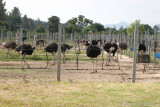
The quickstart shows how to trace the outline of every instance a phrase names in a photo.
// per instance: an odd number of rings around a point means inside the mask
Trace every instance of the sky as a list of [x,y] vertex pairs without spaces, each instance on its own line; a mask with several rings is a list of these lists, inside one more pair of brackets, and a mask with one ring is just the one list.
[[36,19],[39,18],[43,21],[48,21],[48,18],[52,16],[58,16],[60,19],[61,23],[65,23],[66,22],[73,17],[78,17],[78,15],[83,15],[87,18],[93,20],[93,22],[97,22],[103,24],[103,25],[110,24],[116,24],[123,21],[129,23],[129,24],[133,22],[138,19],[141,20],[141,23],[146,24],[148,24],[152,26],[156,24],[160,24],[160,0],[2,0],[7,3],[6,4],[5,9],[6,7],[7,11],[11,11],[14,7],[18,7],[23,17],[26,14],[28,18]]

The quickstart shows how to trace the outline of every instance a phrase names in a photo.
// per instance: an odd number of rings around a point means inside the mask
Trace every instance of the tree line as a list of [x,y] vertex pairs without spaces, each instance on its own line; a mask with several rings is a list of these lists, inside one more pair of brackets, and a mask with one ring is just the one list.
[[[54,33],[58,32],[58,25],[60,22],[60,18],[57,16],[51,16],[49,19],[48,17],[48,22],[42,21],[38,18],[37,20],[31,19],[33,18],[28,18],[27,15],[22,16],[18,7],[14,7],[11,11],[7,13],[7,9],[5,9],[5,7],[6,3],[1,0],[0,1],[0,30],[7,31],[14,31],[16,32],[18,28],[23,28],[23,32],[33,32],[42,33],[49,32],[53,34]],[[125,28],[124,29],[122,25],[117,31],[116,27],[112,28],[104,28],[104,25],[100,23],[94,22],[90,19],[89,19],[82,15],[77,16],[79,17],[74,17],[70,19],[65,23],[62,24],[65,29],[66,32],[69,33],[74,33],[75,31],[80,34],[85,34],[89,32],[89,31],[93,31],[95,33],[103,33],[101,32],[109,33],[109,29],[110,31],[111,29],[112,33],[117,34],[123,33],[124,34],[129,34],[133,32],[134,32],[134,27],[137,23],[139,26],[139,33],[143,33],[148,30],[150,31],[150,34],[154,34],[154,30],[156,31],[160,31],[160,26],[158,25],[156,25],[152,28],[150,25],[146,24],[140,24],[140,20],[136,20],[135,22],[131,23],[129,27]]]

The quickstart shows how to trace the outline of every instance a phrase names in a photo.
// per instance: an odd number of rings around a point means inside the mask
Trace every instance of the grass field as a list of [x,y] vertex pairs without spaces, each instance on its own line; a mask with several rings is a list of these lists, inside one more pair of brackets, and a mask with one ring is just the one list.
[[[147,82],[133,83],[107,82],[102,82],[84,81],[78,82],[73,79],[68,78],[68,81],[57,82],[53,79],[56,79],[56,70],[50,69],[27,69],[25,73],[20,69],[0,69],[0,107],[122,107],[126,106],[133,107],[160,107],[160,82]],[[76,76],[72,74],[78,73],[77,74],[81,79],[80,74],[84,74],[82,76],[87,75],[87,78],[101,78],[104,76],[108,76],[115,75],[120,78],[121,74],[125,75],[126,68],[122,71],[124,72],[118,71],[112,70],[110,72],[109,69],[107,74],[107,70],[103,72],[99,70],[97,74],[91,75],[89,70],[84,72],[80,71],[66,71],[69,76]],[[3,65],[0,67],[8,67],[13,66],[11,67],[16,67],[20,65],[16,65],[20,59],[18,54],[14,51],[10,52],[15,56],[15,59],[6,59],[6,53],[4,50],[0,50],[1,55],[0,57],[0,61],[11,62],[15,61],[14,66],[10,65]],[[27,60],[31,61],[35,61],[37,64],[39,60],[41,62],[47,60],[45,54],[44,50],[36,50],[32,56],[26,56]],[[68,54],[72,54],[67,56],[67,60],[75,61],[77,55],[73,55],[75,51],[69,51]],[[79,55],[79,59],[86,61],[90,61],[90,57]],[[51,62],[52,57],[50,53],[49,59]],[[145,78],[150,78],[147,76],[152,74],[148,74]],[[136,78],[143,79],[142,77],[138,77]],[[81,54],[85,54],[83,50]],[[101,55],[97,58],[101,59]],[[83,60],[84,59],[88,59],[89,60]],[[141,76],[142,74],[140,71]],[[146,81],[146,79],[143,80]],[[68,65],[63,65],[66,66]],[[155,77],[158,78],[160,77]]]
[[36,107],[50,107],[48,106],[55,107],[115,107],[119,106],[122,107],[126,106],[133,107],[150,107],[154,106],[159,107],[160,105],[160,92],[159,94],[160,87],[160,83],[134,83],[136,84],[128,83],[121,83],[89,82],[63,82],[59,83],[54,81],[40,81],[42,80],[34,81],[24,81],[18,80],[20,81],[0,81],[0,105],[3,107],[21,107],[25,106]]

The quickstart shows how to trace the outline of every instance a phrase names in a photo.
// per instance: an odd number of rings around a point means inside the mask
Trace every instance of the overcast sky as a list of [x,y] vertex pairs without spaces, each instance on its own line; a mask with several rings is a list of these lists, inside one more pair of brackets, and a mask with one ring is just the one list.
[[22,16],[26,14],[29,18],[35,19],[39,18],[44,21],[48,21],[48,18],[52,16],[57,16],[61,19],[61,23],[64,23],[73,17],[77,17],[79,15],[83,15],[87,18],[92,20],[95,22],[102,23],[103,25],[108,24],[115,24],[124,21],[128,23],[132,23],[133,22],[137,19],[141,19],[141,23],[153,25],[158,24],[160,24],[160,0],[2,0],[6,2],[6,8],[9,12],[10,11],[14,8],[12,7],[17,7],[19,8],[22,15]]

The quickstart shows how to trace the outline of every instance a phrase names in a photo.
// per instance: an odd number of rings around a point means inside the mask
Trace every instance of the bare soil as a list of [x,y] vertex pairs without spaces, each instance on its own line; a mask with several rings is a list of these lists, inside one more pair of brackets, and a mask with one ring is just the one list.
[[[132,78],[132,58],[129,58],[123,55],[122,59],[119,59],[120,69],[120,71],[117,62],[111,61],[110,65],[106,66],[104,62],[104,69],[102,69],[102,61],[98,61],[97,66],[97,73],[90,74],[93,70],[93,63],[90,61],[81,61],[79,62],[78,71],[77,68],[76,62],[68,62],[65,64],[61,64],[61,81],[65,81],[82,82],[86,81],[87,82],[131,82]],[[55,65],[51,65],[52,62],[49,62],[49,65],[47,69],[44,69],[46,65],[46,62],[38,61],[27,61],[29,64],[31,68],[27,70],[27,66],[25,66],[25,73],[23,72],[24,70],[21,70],[21,62],[0,62],[0,78],[3,79],[12,80],[16,80],[14,81],[21,79],[26,75],[26,79],[34,81],[34,80],[47,81],[56,81],[57,79],[57,71],[56,73],[57,68],[57,64]],[[136,82],[160,82],[160,69],[157,65],[155,69],[154,71],[153,69],[153,64],[150,63],[149,67],[148,69],[148,64],[147,64],[145,72],[143,74],[144,64],[145,63],[137,63],[136,69],[137,67],[136,76]]]

